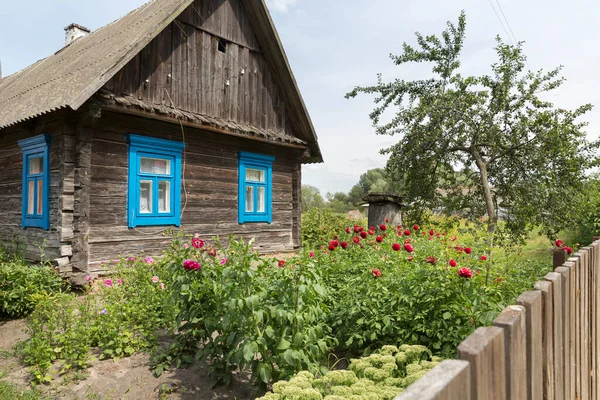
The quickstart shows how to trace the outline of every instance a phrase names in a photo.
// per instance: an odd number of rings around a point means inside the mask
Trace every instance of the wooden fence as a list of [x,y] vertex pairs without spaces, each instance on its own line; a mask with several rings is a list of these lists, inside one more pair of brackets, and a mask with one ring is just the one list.
[[567,258],[561,252],[555,256],[555,270],[536,283],[533,290],[523,293],[517,300],[517,304],[506,308],[495,320],[492,326],[479,328],[457,347],[457,360],[445,360],[394,400],[502,400],[506,399],[559,400],[600,400],[600,305],[600,240]]

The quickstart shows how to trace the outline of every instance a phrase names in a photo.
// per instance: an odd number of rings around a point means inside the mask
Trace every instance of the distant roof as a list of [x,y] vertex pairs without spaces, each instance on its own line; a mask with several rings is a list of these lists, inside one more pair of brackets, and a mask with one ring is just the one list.
[[[22,70],[0,80],[0,129],[7,127],[34,117],[67,107],[76,110],[82,105],[193,2],[193,0],[152,0],[121,18],[74,41],[49,57],[45,58]],[[264,0],[243,0],[253,24],[257,37],[264,47],[265,55],[276,70],[291,104],[290,111],[303,141],[309,144],[311,152],[310,162],[323,162],[315,131]]]

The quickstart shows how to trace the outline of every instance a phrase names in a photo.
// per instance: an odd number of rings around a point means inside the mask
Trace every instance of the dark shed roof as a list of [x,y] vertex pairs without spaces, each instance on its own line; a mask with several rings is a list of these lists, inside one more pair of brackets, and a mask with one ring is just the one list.
[[[0,80],[0,129],[43,114],[67,107],[76,110],[94,94],[183,11],[191,4],[194,0],[153,0],[115,21],[71,43],[52,55],[14,74]],[[313,126],[264,0],[245,0],[244,4],[247,9],[257,35],[269,60],[281,81],[293,113],[292,118],[297,126],[300,139],[309,144],[311,153],[308,162],[323,162]]]

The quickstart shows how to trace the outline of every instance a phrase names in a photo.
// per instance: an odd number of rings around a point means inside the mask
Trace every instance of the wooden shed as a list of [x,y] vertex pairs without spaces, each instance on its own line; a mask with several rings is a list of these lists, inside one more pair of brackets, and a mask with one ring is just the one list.
[[255,239],[260,252],[290,251],[301,246],[301,164],[323,162],[314,129],[264,0],[154,0],[92,33],[75,23],[66,28],[68,43],[56,53],[0,81],[0,246],[22,246],[28,259],[39,260],[41,245],[47,258],[53,260],[64,274],[76,278],[102,269],[101,261],[139,253],[158,255],[169,243],[163,232],[173,228],[200,234],[203,239],[230,234]]

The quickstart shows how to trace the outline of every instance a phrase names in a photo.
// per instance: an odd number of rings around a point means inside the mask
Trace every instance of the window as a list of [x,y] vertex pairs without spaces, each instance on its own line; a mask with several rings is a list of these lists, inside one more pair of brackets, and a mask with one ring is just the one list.
[[240,224],[248,222],[263,222],[272,223],[272,165],[275,157],[245,152],[239,152],[239,159],[238,220]]
[[47,230],[49,229],[49,184],[50,178],[49,148],[51,139],[51,135],[40,135],[35,137],[22,140],[18,142],[23,152],[23,172],[22,195],[22,227],[38,227]]
[[184,147],[184,143],[129,134],[129,173],[128,196],[128,225],[131,229],[137,226],[168,225],[180,226],[181,170],[181,155]]

